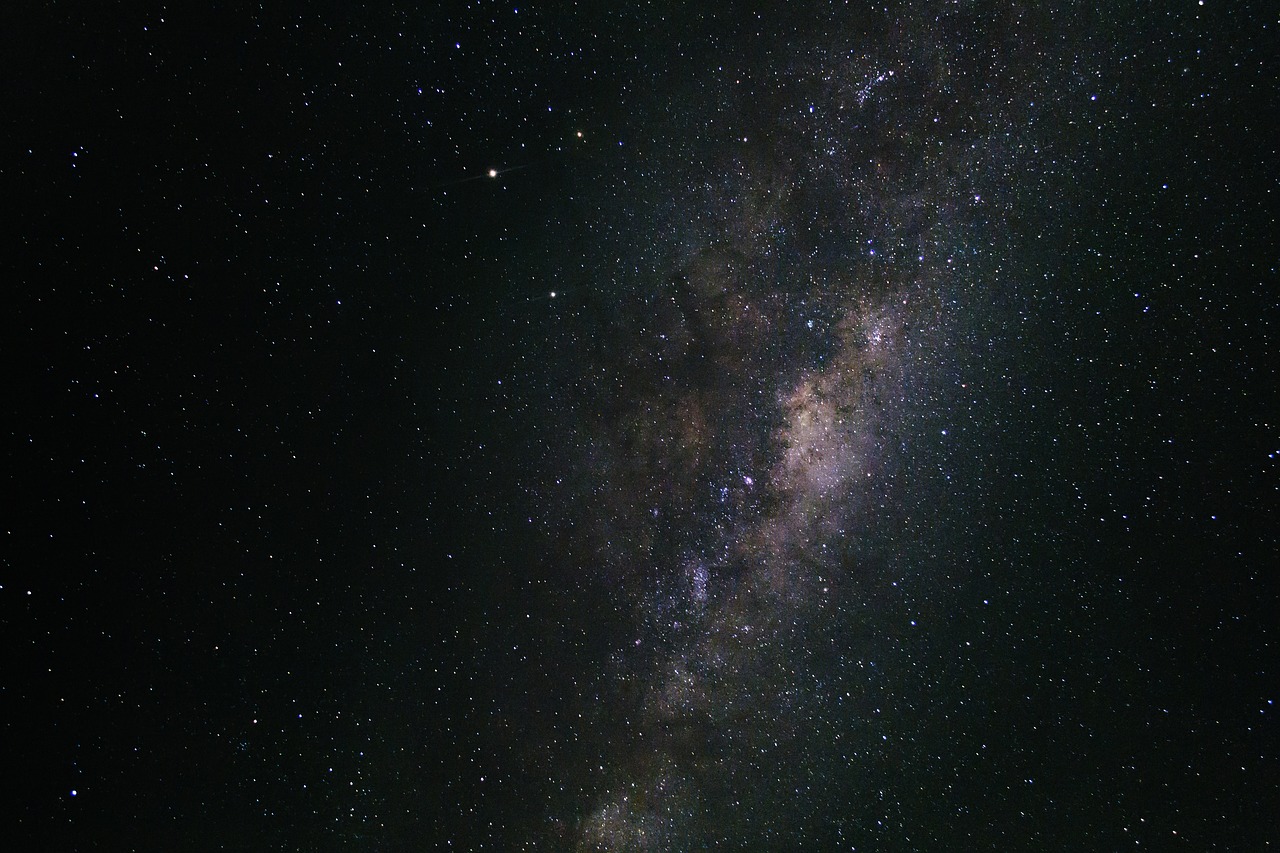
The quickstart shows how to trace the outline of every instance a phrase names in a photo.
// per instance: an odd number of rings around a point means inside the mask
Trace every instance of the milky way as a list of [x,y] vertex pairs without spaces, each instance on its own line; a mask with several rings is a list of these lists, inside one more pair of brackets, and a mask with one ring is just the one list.
[[[1040,163],[1033,103],[1053,69],[1037,54],[1034,27],[1017,8],[978,18],[941,4],[865,22],[840,21],[821,37],[713,70],[681,91],[644,99],[636,110],[649,124],[645,148],[609,189],[618,202],[598,230],[626,233],[628,275],[610,296],[621,304],[614,337],[581,371],[591,402],[576,410],[574,480],[559,491],[561,551],[612,592],[623,636],[611,658],[612,704],[606,778],[569,819],[581,849],[665,851],[715,839],[732,843],[811,831],[827,791],[842,791],[882,761],[887,738],[872,724],[882,626],[867,614],[880,564],[872,553],[928,528],[929,503],[944,499],[933,476],[913,478],[911,461],[948,436],[945,425],[927,436],[941,400],[965,385],[956,365],[975,344],[975,317],[997,312],[1002,265],[1016,245],[1014,222],[1036,218],[1028,200]],[[700,138],[696,156],[684,136]]]
[[17,4],[4,192],[16,216],[5,280],[9,513],[0,582],[9,849],[616,851],[1257,850],[1276,844],[1280,585],[1277,178],[1275,10],[1263,4],[960,0],[502,3],[446,0],[423,4]]

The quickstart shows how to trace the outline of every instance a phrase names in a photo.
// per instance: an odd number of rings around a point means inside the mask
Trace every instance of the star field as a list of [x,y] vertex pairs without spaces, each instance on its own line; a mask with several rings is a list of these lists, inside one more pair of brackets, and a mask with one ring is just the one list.
[[822,850],[1265,849],[1276,842],[1277,386],[1272,349],[1276,316],[1274,15],[1195,0],[1153,8],[999,3],[500,4],[191,10],[154,4],[126,12],[60,6],[25,14],[16,55],[21,94],[7,167],[12,203],[9,482],[14,500],[0,572],[0,613],[10,666],[1,680],[14,835],[22,849],[511,850]]

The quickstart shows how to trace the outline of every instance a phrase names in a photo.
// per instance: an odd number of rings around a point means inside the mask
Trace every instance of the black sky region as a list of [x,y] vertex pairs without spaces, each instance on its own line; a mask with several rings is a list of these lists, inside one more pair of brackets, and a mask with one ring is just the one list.
[[9,21],[4,146],[8,504],[0,588],[6,835],[22,850],[1263,850],[1280,841],[1277,717],[1277,219],[1275,10],[1216,0],[1110,4],[922,1],[872,3],[22,4]]

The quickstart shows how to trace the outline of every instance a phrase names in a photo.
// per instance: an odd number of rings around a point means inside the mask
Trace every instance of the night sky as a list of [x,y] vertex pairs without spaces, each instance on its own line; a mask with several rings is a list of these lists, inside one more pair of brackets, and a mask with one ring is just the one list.
[[578,3],[204,5],[46,3],[8,20],[4,151],[8,510],[0,580],[5,835],[22,850],[1263,850],[1280,844],[1280,384],[1277,380],[1280,23],[1269,4],[937,2]]

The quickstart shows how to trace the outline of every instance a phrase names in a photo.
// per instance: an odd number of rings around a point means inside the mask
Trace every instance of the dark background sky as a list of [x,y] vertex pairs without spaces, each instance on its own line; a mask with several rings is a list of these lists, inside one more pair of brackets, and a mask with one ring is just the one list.
[[11,21],[3,178],[9,205],[9,518],[0,581],[8,828],[21,849],[1094,849],[1259,849],[1277,841],[1277,479],[1275,19],[1271,11],[1195,1],[1144,6],[905,3],[864,10],[829,4],[309,4],[303,7],[41,4]]

